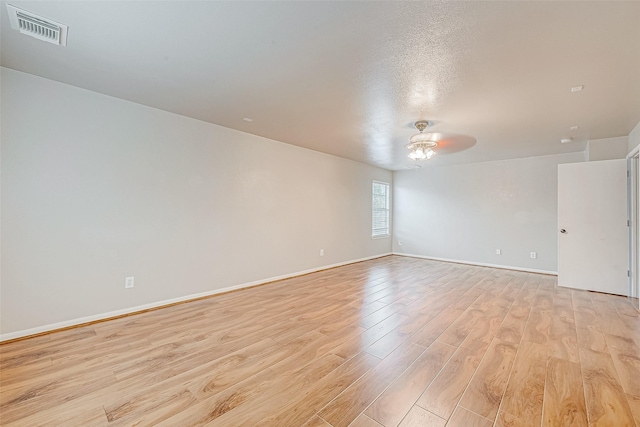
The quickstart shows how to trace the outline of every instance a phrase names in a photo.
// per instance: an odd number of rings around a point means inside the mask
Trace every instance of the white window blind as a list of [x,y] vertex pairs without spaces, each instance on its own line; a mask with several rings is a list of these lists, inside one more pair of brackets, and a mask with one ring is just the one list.
[[390,223],[390,203],[389,184],[374,181],[372,187],[372,237],[378,237],[389,236],[390,232],[389,221]]

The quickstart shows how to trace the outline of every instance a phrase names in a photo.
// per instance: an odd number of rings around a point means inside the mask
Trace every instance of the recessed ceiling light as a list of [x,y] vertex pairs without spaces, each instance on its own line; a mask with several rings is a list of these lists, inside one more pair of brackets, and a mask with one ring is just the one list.
[[569,128],[571,129],[569,130],[574,131],[579,129],[579,126],[573,126]]
[[584,89],[584,85],[578,85],[580,86],[575,86],[570,89],[571,93],[573,93],[581,91]]
[[243,121],[249,122],[253,122],[253,119],[246,117],[242,119],[244,120]]
[[563,144],[569,143],[573,141],[573,138],[564,138],[559,141]]

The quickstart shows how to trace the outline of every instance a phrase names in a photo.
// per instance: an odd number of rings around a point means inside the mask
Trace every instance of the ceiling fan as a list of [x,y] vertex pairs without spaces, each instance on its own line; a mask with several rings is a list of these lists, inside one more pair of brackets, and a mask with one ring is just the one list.
[[420,132],[411,136],[406,147],[409,151],[408,157],[416,161],[431,160],[437,153],[450,154],[462,151],[470,148],[475,145],[476,139],[472,137],[464,135],[451,133],[431,132],[425,133],[425,129],[434,125],[434,122],[426,120],[421,120],[414,123],[414,127]]

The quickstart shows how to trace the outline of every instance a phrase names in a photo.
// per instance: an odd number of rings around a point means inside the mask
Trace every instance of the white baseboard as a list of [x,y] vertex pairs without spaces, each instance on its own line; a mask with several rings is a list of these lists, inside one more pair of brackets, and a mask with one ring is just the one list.
[[290,278],[355,263],[392,255],[392,253],[386,253],[368,257],[347,261],[283,275],[246,283],[218,289],[196,294],[192,294],[170,299],[109,312],[83,317],[19,331],[2,334],[0,336],[0,342],[16,339],[80,325],[109,319],[169,305],[201,298],[231,291],[260,285],[271,282]]
[[393,252],[393,255],[417,258],[432,260],[437,261],[447,262],[471,265],[495,268],[511,270],[528,272],[544,274],[549,275],[555,275],[559,274],[556,271],[542,270],[519,267],[501,265],[468,261],[443,258],[420,255],[403,253]]

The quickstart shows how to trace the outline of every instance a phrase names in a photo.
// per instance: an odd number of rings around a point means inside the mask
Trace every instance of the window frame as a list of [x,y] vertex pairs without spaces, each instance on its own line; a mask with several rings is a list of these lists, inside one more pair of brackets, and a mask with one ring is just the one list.
[[[371,186],[371,235],[372,239],[390,238],[391,234],[391,188],[390,183],[376,180],[373,180]],[[386,209],[376,209],[374,203],[374,196],[375,198],[374,189],[376,184],[386,186]],[[380,211],[386,211],[386,234],[374,234],[375,232],[374,226],[375,224],[374,218],[376,213]]]

